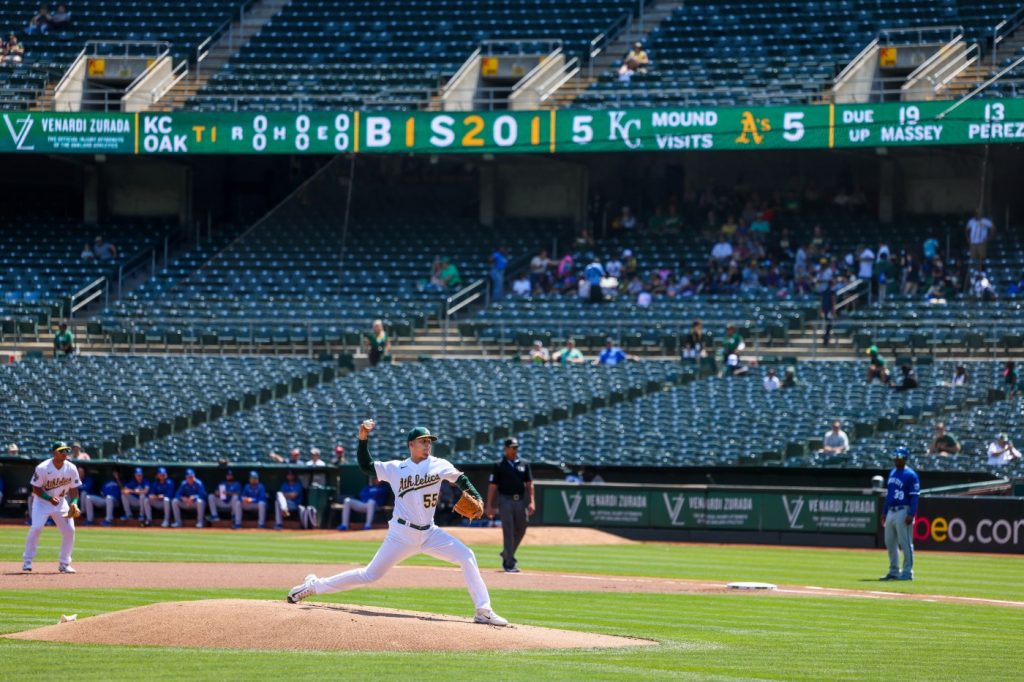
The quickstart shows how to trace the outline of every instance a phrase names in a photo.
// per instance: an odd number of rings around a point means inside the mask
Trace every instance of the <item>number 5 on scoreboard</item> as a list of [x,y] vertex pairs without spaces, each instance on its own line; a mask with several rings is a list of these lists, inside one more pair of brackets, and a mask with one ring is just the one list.
[[790,142],[796,142],[800,140],[804,137],[805,127],[803,122],[804,112],[787,112],[784,114],[783,125],[784,130],[783,137]]
[[577,144],[583,145],[592,141],[594,136],[592,124],[593,120],[593,115],[577,115],[573,117],[572,132],[572,141]]

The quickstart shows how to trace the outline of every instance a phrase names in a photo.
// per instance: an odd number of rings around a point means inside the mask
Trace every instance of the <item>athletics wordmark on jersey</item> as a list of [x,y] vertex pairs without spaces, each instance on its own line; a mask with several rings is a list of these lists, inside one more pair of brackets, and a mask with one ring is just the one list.
[[442,477],[437,474],[429,474],[422,477],[419,475],[403,477],[399,481],[399,487],[398,496],[400,497],[409,492],[428,487],[439,483]]

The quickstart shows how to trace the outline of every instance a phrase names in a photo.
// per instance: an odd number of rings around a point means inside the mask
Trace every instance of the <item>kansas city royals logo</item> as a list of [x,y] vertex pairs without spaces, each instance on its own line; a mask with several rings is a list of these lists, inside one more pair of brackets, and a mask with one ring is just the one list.
[[666,493],[661,494],[672,525],[685,525],[685,522],[679,520],[685,501],[685,497],[681,492],[673,497]]
[[580,523],[581,521],[576,516],[583,498],[582,494],[578,491],[570,495],[565,491],[561,491],[561,496],[568,519],[569,523]]
[[[34,123],[34,119],[30,116],[26,116],[20,119],[12,119],[9,114],[4,114],[3,117],[7,128],[15,144],[15,148],[19,150],[33,150],[35,145],[24,145],[27,139],[30,131]],[[16,130],[15,123],[19,124]]]
[[801,512],[804,505],[804,500],[803,496],[799,496],[790,502],[787,495],[783,495],[782,500],[790,529],[802,529],[804,524],[797,524]]

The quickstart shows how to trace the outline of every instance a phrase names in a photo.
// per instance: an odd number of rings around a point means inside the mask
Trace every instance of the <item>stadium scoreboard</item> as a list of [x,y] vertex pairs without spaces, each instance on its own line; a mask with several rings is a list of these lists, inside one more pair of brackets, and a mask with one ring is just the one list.
[[1024,141],[1024,100],[970,100],[943,116],[952,104],[937,102],[745,107],[457,112],[322,111],[312,112],[232,112],[110,113],[8,112],[0,114],[0,153],[98,153],[143,155],[219,154],[454,153],[499,153],[671,152],[701,150],[808,149],[1010,143]]

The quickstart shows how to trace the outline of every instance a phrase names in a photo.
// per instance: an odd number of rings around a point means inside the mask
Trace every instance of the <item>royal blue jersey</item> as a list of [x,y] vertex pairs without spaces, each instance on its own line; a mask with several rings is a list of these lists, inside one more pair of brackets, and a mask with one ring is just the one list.
[[81,485],[79,488],[79,492],[81,495],[94,494],[93,489],[94,481],[92,476],[85,476],[81,481]]
[[171,498],[175,496],[175,487],[172,479],[166,478],[162,484],[158,479],[151,484],[149,492],[150,495],[162,495],[167,498]]
[[132,495],[144,494],[150,488],[150,482],[146,479],[139,481],[133,477],[131,480],[126,483],[124,487],[128,489]]
[[300,482],[290,483],[286,481],[280,486],[280,492],[284,493],[286,496],[290,493],[299,493],[294,499],[289,498],[289,501],[298,504],[303,504],[303,496],[304,490]]
[[257,503],[266,501],[267,497],[265,487],[261,482],[255,485],[248,484],[241,489],[241,497],[254,499]]
[[[241,484],[237,481],[233,481],[229,482],[225,480],[219,485],[224,486],[226,495],[230,496],[239,495],[241,491]],[[219,486],[218,489],[214,494],[219,494]]]
[[359,494],[359,499],[364,502],[374,500],[377,506],[381,506],[385,504],[388,494],[389,486],[381,485],[372,486],[368,485],[362,488]]
[[613,366],[618,364],[627,360],[627,355],[622,349],[614,345],[612,348],[606,348],[599,353],[598,364]]
[[915,471],[908,466],[903,469],[893,468],[889,475],[887,485],[887,493],[883,511],[883,517],[887,514],[888,510],[893,507],[909,506],[909,514],[912,516],[916,515],[920,491],[920,483],[919,478]]
[[189,483],[187,479],[180,484],[176,496],[179,499],[191,497],[195,497],[205,501],[207,496],[205,489],[202,482],[196,478],[193,483]]
[[100,496],[118,498],[121,493],[121,486],[114,480],[109,480],[103,487],[100,492]]

